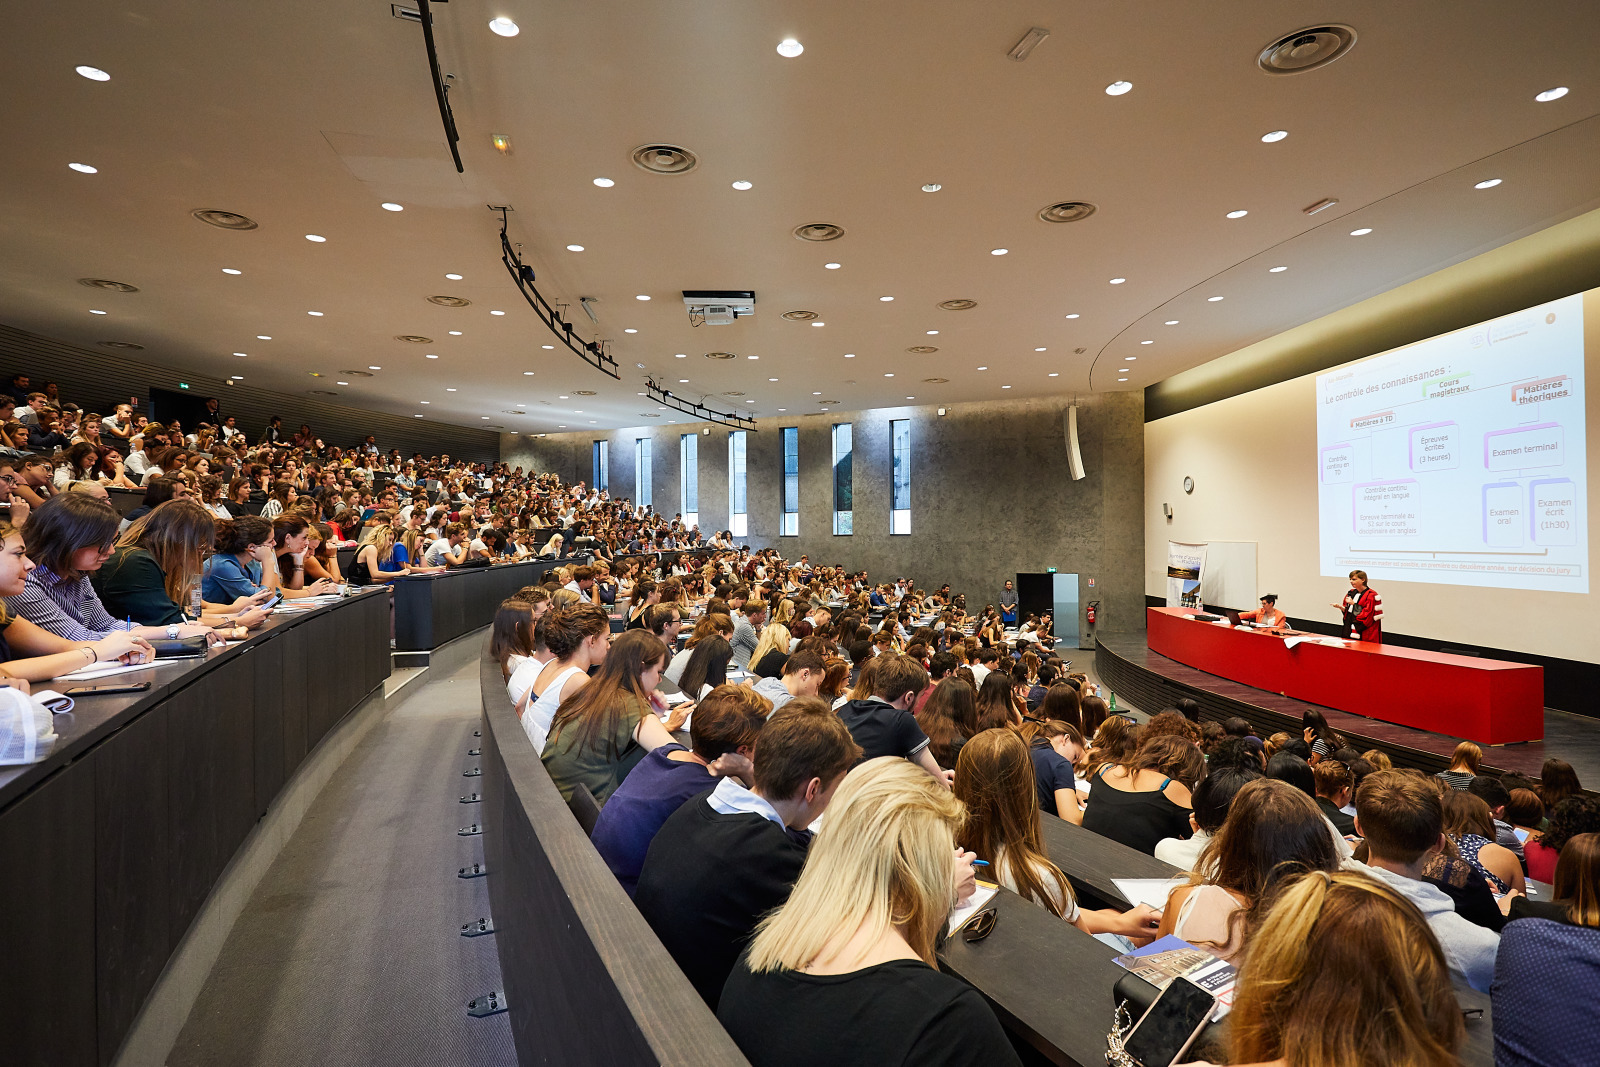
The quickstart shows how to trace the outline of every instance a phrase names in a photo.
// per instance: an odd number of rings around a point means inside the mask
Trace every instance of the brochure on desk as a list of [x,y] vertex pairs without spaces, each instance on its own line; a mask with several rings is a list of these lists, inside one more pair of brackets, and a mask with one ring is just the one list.
[[1159,989],[1165,989],[1176,977],[1182,977],[1217,997],[1218,1004],[1212,1020],[1221,1019],[1231,1008],[1237,972],[1234,967],[1214,955],[1175,936],[1167,935],[1131,953],[1114,958],[1114,962],[1144,979]]

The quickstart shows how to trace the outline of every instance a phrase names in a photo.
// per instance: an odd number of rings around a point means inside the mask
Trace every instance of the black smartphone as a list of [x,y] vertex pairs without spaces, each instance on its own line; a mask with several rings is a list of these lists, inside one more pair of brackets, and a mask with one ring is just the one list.
[[71,696],[86,695],[99,695],[148,691],[151,685],[150,681],[136,682],[81,686],[65,690],[65,695]]
[[1177,1062],[1208,1022],[1216,1005],[1216,997],[1180,976],[1174,979],[1161,993],[1135,1026],[1124,1044],[1128,1052],[1142,1067],[1168,1067]]

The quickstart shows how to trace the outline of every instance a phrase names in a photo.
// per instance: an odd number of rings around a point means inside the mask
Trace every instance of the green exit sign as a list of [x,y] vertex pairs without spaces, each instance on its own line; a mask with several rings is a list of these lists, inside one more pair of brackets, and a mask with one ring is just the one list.
[[189,384],[184,382],[179,382],[179,388],[185,390],[190,388]]
[[1054,567],[1047,568],[1047,573],[1057,573],[1057,569],[1058,568]]

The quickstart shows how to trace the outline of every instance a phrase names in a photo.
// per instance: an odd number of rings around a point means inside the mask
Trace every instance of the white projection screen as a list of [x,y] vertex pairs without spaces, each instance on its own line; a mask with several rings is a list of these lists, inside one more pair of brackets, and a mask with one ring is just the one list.
[[1341,578],[1354,569],[1366,570],[1374,583],[1386,580],[1582,594],[1589,593],[1582,295],[1574,295],[1346,365],[1316,378],[1320,574]]

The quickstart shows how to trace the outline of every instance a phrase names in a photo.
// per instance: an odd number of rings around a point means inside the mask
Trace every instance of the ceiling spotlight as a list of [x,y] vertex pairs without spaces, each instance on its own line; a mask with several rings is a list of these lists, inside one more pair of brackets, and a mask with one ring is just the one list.
[[751,354],[746,357],[749,360],[759,360],[759,355]]
[[739,191],[749,191],[753,186],[752,182],[745,180],[737,180],[730,184],[732,188]]
[[350,383],[345,381],[340,381],[335,384],[342,386],[349,386]]
[[883,377],[890,378],[894,377],[894,373],[885,373]]
[[1535,99],[1538,102],[1550,102],[1564,97],[1569,91],[1568,87],[1561,86],[1549,89],[1536,94]]
[[456,273],[448,273],[444,275],[448,280],[457,281],[463,280],[463,275]]
[[1012,388],[1012,386],[1008,384],[1006,385],[1002,385],[1001,389],[1008,389]]
[[1231,211],[1226,214],[1226,218],[1231,219],[1236,219],[1244,217],[1248,215],[1248,210],[1241,209]]
[[1224,297],[1220,295],[1216,295],[1207,298],[1208,302],[1218,302],[1223,301]]
[[1350,231],[1350,236],[1362,236],[1372,232],[1372,227],[1362,227]]
[[382,370],[381,366],[375,365],[368,365],[368,369],[374,371]]
[[231,275],[238,275],[242,274],[242,271],[232,268],[222,268],[223,273]]
[[305,234],[305,239],[314,243],[325,243],[327,239],[325,236],[314,234]]
[[1116,285],[1124,284],[1127,279],[1122,277],[1116,277],[1109,280],[1109,284]]
[[1266,143],[1275,143],[1284,139],[1288,136],[1288,132],[1284,130],[1275,130],[1262,135],[1261,140]]
[[1138,358],[1135,356],[1127,356],[1123,358],[1126,361],[1133,361]]
[[1009,249],[1003,248],[998,248],[991,250],[990,254],[994,256],[1002,256],[1008,254]]
[[1149,345],[1154,343],[1153,340],[1145,339],[1147,340],[1141,340],[1140,345]]
[[846,353],[843,358],[855,358],[855,353]]
[[1474,188],[1480,190],[1492,188],[1502,183],[1502,179],[1496,178],[1491,178],[1475,183]]
[[1124,80],[1119,80],[1112,83],[1106,87],[1105,91],[1107,95],[1118,96],[1124,95],[1132,89],[1132,83]]
[[1050,372],[1047,376],[1055,377],[1059,376],[1059,372]]
[[399,212],[404,210],[403,206],[397,203],[391,202],[385,202],[380,205],[384,210],[392,212]]
[[1080,313],[1070,313],[1065,316],[1066,319],[1076,319],[1080,318]]
[[463,331],[456,330],[448,331],[449,335],[454,336],[461,336]]
[[979,371],[987,371],[989,367],[985,366],[980,366],[976,368]]
[[553,350],[555,346],[546,344],[541,346],[542,349],[549,350]]
[[623,331],[627,334],[635,334],[638,332],[637,329],[631,328],[627,328]]
[[447,386],[446,391],[457,391],[457,387],[448,387]]
[[94,81],[101,82],[110,81],[110,75],[106,72],[96,67],[85,65],[79,65],[75,69],[78,74],[85,78]]
[[319,311],[311,310],[306,313],[312,317],[323,317],[324,313]]
[[257,339],[262,340],[270,340],[273,338],[269,335],[257,335]]
[[503,310],[494,309],[496,310],[490,310],[490,314],[494,316],[503,316],[507,313]]
[[1124,382],[1128,381],[1128,377],[1119,377],[1117,380],[1120,382]]
[[502,16],[491,20],[489,24],[490,30],[497,35],[508,38],[516,36],[520,32],[520,28],[512,19]]
[[598,187],[605,188],[609,188],[614,186],[615,182],[611,179],[603,177],[598,177],[593,180],[593,184]]
[[437,359],[440,357],[436,354],[426,354],[424,358],[433,359]]
[[773,378],[768,378],[769,382],[775,382],[779,381],[779,379],[775,377],[771,377]]
[[1033,350],[1036,352],[1043,352],[1047,350],[1045,347],[1037,347]]
[[942,187],[942,185],[938,183],[927,183],[921,186],[922,191],[926,193],[931,193],[939,191]]
[[635,299],[641,301],[648,301],[652,298],[648,295],[644,294],[636,295]]
[[777,45],[776,50],[780,56],[787,58],[795,58],[802,54],[804,50],[803,45],[794,38],[786,38]]
[[108,313],[104,310],[94,309],[90,309],[89,313],[97,315],[104,315]]
[[96,167],[86,164],[77,162],[69,163],[69,168],[77,172],[85,174],[94,174],[98,172]]
[[825,322],[819,321],[811,322],[811,326],[819,328],[825,326]]
[[678,379],[679,384],[686,384],[690,381],[687,379]]
[[568,244],[565,249],[571,252],[581,252],[585,251],[585,246],[577,244]]
[[675,354],[675,358],[679,358],[681,359],[686,358],[686,354],[682,353],[677,353],[679,354]]
[[431,404],[431,401],[426,400],[422,400],[418,402],[421,404]]
[[892,302],[895,298],[892,296],[880,296],[879,298],[880,302]]
[[533,376],[536,372],[528,371],[522,372],[524,376]]
[[1166,320],[1164,324],[1170,326],[1179,324],[1179,320]]
[[841,264],[836,262],[824,263],[825,269],[835,270],[841,268]]
[[925,333],[930,336],[934,336],[938,335],[940,331],[936,330],[930,330]]
[[241,352],[234,352],[233,355],[237,357],[247,357],[247,353]]
[[1289,268],[1283,265],[1280,265],[1269,268],[1269,273],[1280,273],[1285,271]]
[[238,380],[243,380],[243,376],[235,375],[231,376],[231,380],[237,381]]

